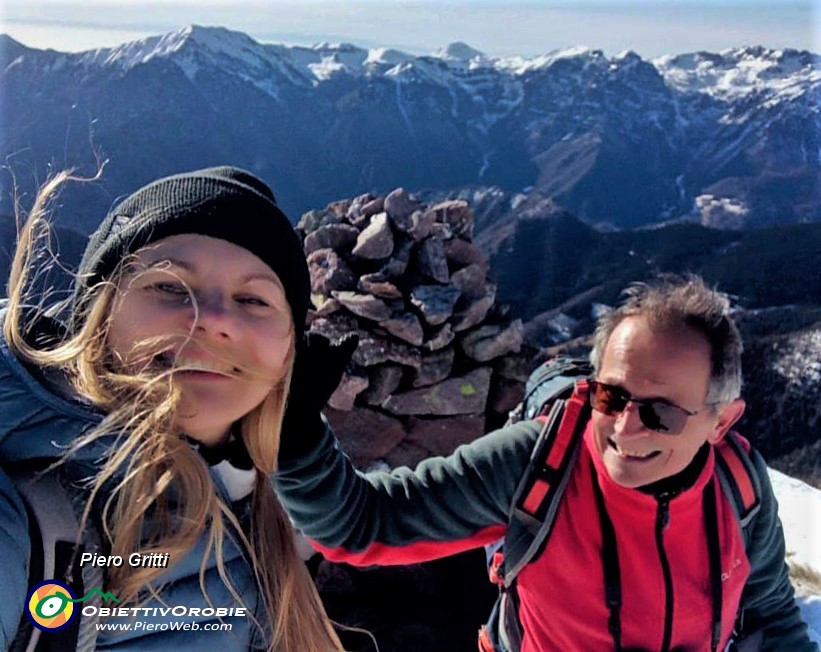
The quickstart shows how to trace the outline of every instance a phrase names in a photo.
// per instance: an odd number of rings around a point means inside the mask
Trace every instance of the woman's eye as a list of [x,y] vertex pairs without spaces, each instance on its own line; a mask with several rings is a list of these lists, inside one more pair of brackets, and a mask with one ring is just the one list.
[[252,296],[242,296],[237,298],[237,301],[242,304],[247,305],[257,306],[264,307],[268,307],[270,304],[266,301],[258,297]]
[[181,285],[168,282],[161,282],[151,285],[150,289],[163,294],[171,295],[180,297],[189,295],[188,289]]

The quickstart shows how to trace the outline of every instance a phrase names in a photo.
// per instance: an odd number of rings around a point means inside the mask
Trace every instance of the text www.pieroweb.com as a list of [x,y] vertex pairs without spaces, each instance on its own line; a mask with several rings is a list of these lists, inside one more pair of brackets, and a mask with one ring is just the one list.
[[158,631],[230,631],[233,625],[230,623],[196,623],[180,621],[174,621],[162,623],[149,623],[138,621],[131,623],[97,623],[96,628],[100,631],[143,631],[147,632]]
[[[198,608],[183,607],[165,608],[116,607],[111,608],[87,606],[82,609],[83,616],[100,616],[104,620],[95,624],[98,631],[122,632],[195,631],[232,631],[233,623],[223,621],[224,618],[247,617],[246,609]],[[219,620],[212,622],[197,622],[180,618],[214,617]],[[110,617],[125,618],[125,621],[111,621]],[[155,617],[150,620],[143,620],[139,617]],[[156,621],[157,615],[163,618]]]

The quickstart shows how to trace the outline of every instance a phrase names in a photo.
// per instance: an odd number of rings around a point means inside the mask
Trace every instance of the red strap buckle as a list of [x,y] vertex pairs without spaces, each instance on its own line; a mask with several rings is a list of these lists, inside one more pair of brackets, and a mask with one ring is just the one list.
[[490,639],[486,626],[483,625],[479,630],[478,641],[478,646],[479,652],[495,652],[495,649]]
[[499,572],[504,560],[503,551],[496,551],[493,555],[488,571],[491,582],[498,585],[502,585],[504,582],[501,573]]

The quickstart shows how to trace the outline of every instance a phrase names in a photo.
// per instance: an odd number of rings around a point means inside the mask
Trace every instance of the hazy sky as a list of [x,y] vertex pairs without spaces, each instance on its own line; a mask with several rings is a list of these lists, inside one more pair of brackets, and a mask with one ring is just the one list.
[[504,3],[500,0],[471,2],[403,2],[392,0],[304,0],[300,2],[187,2],[183,0],[124,0],[106,2],[61,0],[39,3],[35,0],[0,0],[0,30],[29,46],[74,51],[110,46],[149,35],[164,33],[189,24],[219,25],[248,33],[259,41],[309,45],[322,41],[347,41],[366,47],[394,47],[413,53],[427,53],[458,39],[492,56],[533,55],[568,46],[583,45],[604,50],[609,56],[629,48],[646,57],[700,50],[716,51],[729,47],[759,44],[774,48],[791,47],[821,51],[821,14],[814,1],[758,0],[691,1],[627,0],[612,2],[606,0],[524,1]]

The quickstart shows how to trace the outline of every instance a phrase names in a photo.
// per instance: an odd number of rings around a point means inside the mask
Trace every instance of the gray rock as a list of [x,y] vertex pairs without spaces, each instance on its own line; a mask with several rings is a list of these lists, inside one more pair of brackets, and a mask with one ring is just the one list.
[[355,227],[348,224],[330,224],[332,225],[321,226],[306,236],[303,246],[306,254],[309,254],[320,249],[329,248],[337,251],[340,250],[349,249],[356,242],[359,232]]
[[399,278],[405,274],[409,263],[414,242],[413,240],[407,240],[398,245],[395,249],[392,258],[382,268],[379,272],[389,278]]
[[339,385],[329,399],[328,404],[333,408],[342,411],[348,411],[354,408],[354,404],[357,396],[369,386],[369,380],[367,376],[355,375],[350,375],[344,373]]
[[330,212],[323,210],[312,210],[303,214],[295,229],[306,236],[322,226],[340,223],[340,218]]
[[441,416],[465,414],[478,414],[484,412],[491,374],[490,367],[481,367],[461,377],[452,378],[433,386],[390,396],[383,404],[383,408],[392,414],[401,415],[424,415]]
[[394,250],[394,241],[393,236],[386,213],[380,213],[370,218],[370,223],[359,235],[352,253],[361,258],[374,260],[388,258]]
[[447,225],[453,235],[462,239],[470,241],[473,239],[473,230],[474,220],[472,212],[467,202],[463,200],[448,200],[437,204],[428,210],[435,214],[438,221]]
[[487,409],[500,415],[504,415],[511,411],[522,401],[524,393],[524,383],[503,377],[496,372],[493,377],[489,391]]
[[470,243],[460,239],[454,239],[446,242],[445,247],[447,258],[452,267],[459,268],[472,264],[481,264],[487,269],[488,263],[485,255],[481,249]]
[[423,328],[416,315],[406,312],[401,313],[392,315],[391,318],[380,322],[380,326],[396,337],[415,346],[421,346],[424,336]]
[[[434,456],[448,456],[460,445],[471,442],[485,433],[485,418],[483,414],[439,418],[409,417],[407,426],[408,434],[404,441],[409,444],[413,444],[424,449],[426,453],[422,459]],[[415,464],[422,460],[414,460],[411,465]]]
[[381,300],[370,295],[347,291],[334,291],[331,294],[340,304],[356,315],[374,321],[381,321],[389,318],[392,312],[390,308]]
[[361,213],[364,216],[369,217],[385,211],[384,205],[385,201],[383,197],[380,197],[373,199],[362,206]]
[[347,199],[342,199],[330,203],[326,206],[326,210],[340,219],[345,218],[353,200]]
[[419,270],[427,276],[441,283],[448,283],[450,276],[448,269],[444,246],[442,241],[436,238],[431,237],[426,239],[422,242],[417,255],[417,262]]
[[432,235],[444,241],[450,240],[453,237],[449,225],[436,222],[431,226],[431,235]]
[[336,300],[332,298],[327,298],[315,309],[315,317],[326,317],[339,311],[342,305]]
[[358,196],[353,199],[347,211],[346,216],[349,222],[351,222],[370,216],[362,216],[362,207],[374,199],[373,195],[369,193],[365,193]]
[[361,277],[358,284],[358,289],[362,292],[386,299],[399,299],[403,297],[402,292],[393,283],[389,282],[385,274],[378,272],[376,273],[368,274]]
[[307,258],[311,282],[311,289],[313,293],[326,295],[335,290],[344,290],[353,289],[356,285],[356,279],[352,271],[333,249],[320,249],[310,254]]
[[419,206],[419,202],[412,199],[404,189],[400,187],[394,190],[385,197],[384,204],[384,210],[399,230],[406,232],[411,228],[411,223],[410,218],[413,213]]
[[453,273],[450,278],[450,282],[465,294],[476,296],[480,296],[486,294],[488,266],[478,263],[472,263]]
[[377,406],[381,405],[384,400],[398,388],[403,376],[403,370],[401,366],[387,364],[369,368],[369,379],[370,383],[368,387],[361,395],[361,400],[368,404]]
[[436,215],[428,211],[415,210],[410,218],[410,224],[409,233],[414,240],[420,241],[429,236],[436,219]]
[[487,316],[494,304],[496,297],[496,286],[492,284],[487,284],[483,293],[477,296],[463,295],[458,302],[454,316],[453,328],[455,332],[461,332],[481,323]]
[[402,425],[397,419],[364,407],[359,406],[348,412],[337,411],[332,408],[323,410],[340,442],[341,447],[351,459],[357,468],[366,468],[378,460],[383,459],[403,440],[406,434]]
[[443,324],[452,314],[454,306],[460,294],[460,290],[451,286],[424,285],[414,288],[411,292],[411,304],[417,306],[426,322],[431,325]]
[[424,342],[423,347],[429,351],[437,351],[449,345],[454,340],[455,336],[450,323],[446,323],[434,333],[428,341]]
[[418,369],[421,364],[421,353],[416,349],[408,345],[392,341],[377,335],[359,330],[360,340],[356,351],[353,356],[353,361],[360,366],[368,367],[389,362],[394,362],[398,364]]
[[446,379],[452,371],[455,354],[453,348],[449,348],[436,352],[422,355],[421,367],[413,374],[412,385],[414,388],[425,387],[439,382]]
[[370,222],[370,216],[360,214],[356,214],[352,216],[349,215],[347,219],[350,224],[356,228],[361,230],[365,228]]
[[338,340],[349,333],[358,332],[358,321],[353,317],[339,313],[327,317],[315,319],[312,323],[310,330],[324,336],[333,341]]
[[483,326],[465,336],[460,343],[465,354],[469,357],[480,362],[484,362],[512,352],[518,352],[522,346],[523,328],[521,320],[516,320],[506,328],[494,325]]

